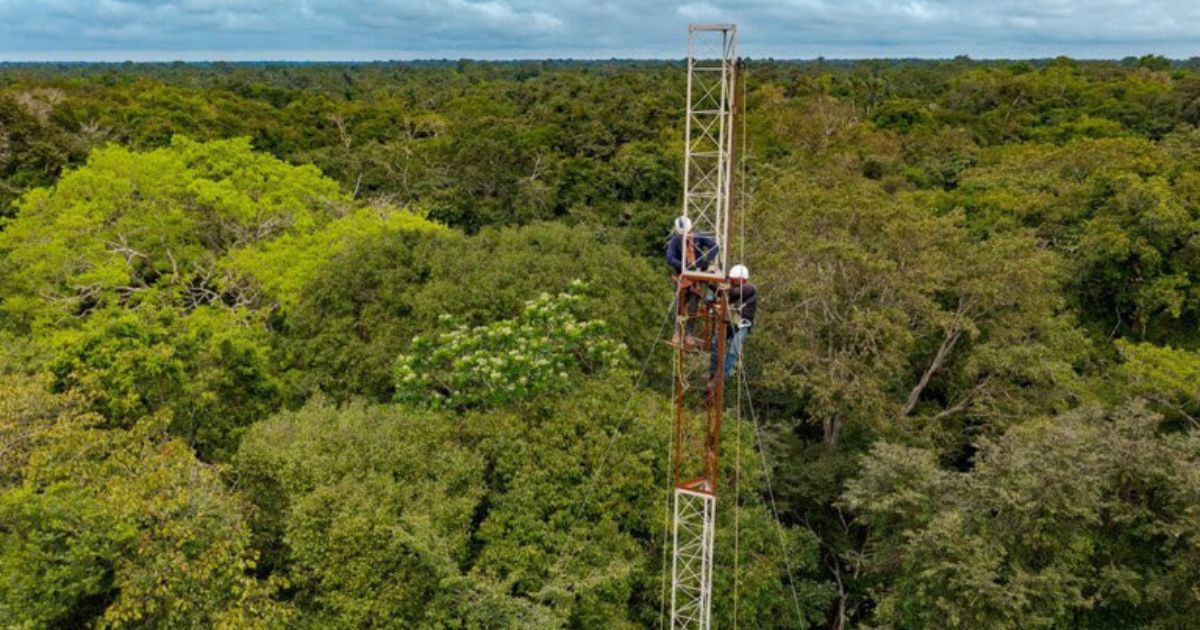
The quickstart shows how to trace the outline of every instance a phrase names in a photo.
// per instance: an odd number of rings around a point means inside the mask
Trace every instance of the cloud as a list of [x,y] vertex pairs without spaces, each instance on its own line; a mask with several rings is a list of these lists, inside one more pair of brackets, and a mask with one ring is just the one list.
[[458,57],[503,58],[526,57],[681,57],[688,22],[734,21],[740,25],[742,53],[760,57],[948,57],[963,53],[978,57],[1040,57],[1064,54],[1080,57],[1115,57],[1152,52],[1178,57],[1200,56],[1200,2],[1191,0],[947,0],[309,0],[0,0],[0,59],[175,59],[231,58],[344,59]]
[[722,16],[721,11],[713,5],[705,2],[683,4],[677,8],[676,13],[682,18],[691,22],[717,22]]

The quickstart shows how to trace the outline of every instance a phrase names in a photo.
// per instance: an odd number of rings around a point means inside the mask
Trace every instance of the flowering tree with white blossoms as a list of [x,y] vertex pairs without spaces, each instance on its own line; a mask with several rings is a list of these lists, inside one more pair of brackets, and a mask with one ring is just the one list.
[[463,409],[473,407],[496,407],[566,390],[575,377],[621,367],[629,357],[625,345],[610,338],[604,321],[579,321],[575,311],[585,298],[586,284],[576,280],[567,292],[555,296],[545,293],[526,303],[521,314],[516,317],[472,328],[456,323],[450,315],[441,317],[445,332],[415,337],[409,352],[398,357],[395,368],[396,401],[419,407]]

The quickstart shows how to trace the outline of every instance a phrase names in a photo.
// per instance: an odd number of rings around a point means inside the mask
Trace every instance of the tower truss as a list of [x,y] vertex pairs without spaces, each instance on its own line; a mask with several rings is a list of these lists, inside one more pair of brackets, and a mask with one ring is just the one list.
[[687,76],[687,106],[685,124],[685,146],[683,214],[691,219],[695,232],[714,236],[719,248],[719,255],[709,269],[685,268],[685,273],[723,281],[728,270],[728,245],[731,229],[730,218],[733,136],[733,103],[736,80],[736,25],[729,24],[689,25]]
[[[685,254],[676,292],[674,407],[671,629],[710,629],[718,471],[718,442],[722,420],[726,334],[729,318],[727,279],[731,225],[736,69],[735,24],[689,25],[683,207],[683,215],[689,218],[693,229],[685,237]],[[698,255],[697,244],[710,239],[719,248],[715,256]]]

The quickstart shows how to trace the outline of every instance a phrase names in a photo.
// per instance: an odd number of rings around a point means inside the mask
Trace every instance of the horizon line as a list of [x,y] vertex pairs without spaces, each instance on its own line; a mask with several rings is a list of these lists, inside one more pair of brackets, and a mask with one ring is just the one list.
[[[179,64],[339,64],[434,63],[454,63],[463,62],[486,63],[549,62],[647,62],[674,63],[685,61],[687,57],[615,56],[540,56],[490,57],[484,56],[432,57],[397,57],[295,58],[280,57],[190,58],[167,57],[138,59],[113,57],[108,59],[56,58],[17,58],[0,56],[0,65],[72,64],[76,65]],[[789,62],[897,61],[952,61],[964,59],[972,61],[991,62],[1049,61],[1061,58],[1086,62],[1122,61],[1150,56],[1159,57],[1175,63],[1200,62],[1200,55],[1188,57],[1173,57],[1148,51],[1148,53],[1119,56],[1074,56],[1067,54],[1022,57],[1004,56],[975,56],[965,53],[949,56],[925,55],[869,56],[806,56],[784,57],[741,55],[740,59],[755,61]]]

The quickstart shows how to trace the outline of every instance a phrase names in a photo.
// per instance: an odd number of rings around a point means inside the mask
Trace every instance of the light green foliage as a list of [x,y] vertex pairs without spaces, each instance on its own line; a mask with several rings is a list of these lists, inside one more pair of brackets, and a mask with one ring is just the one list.
[[42,358],[43,349],[27,336],[14,334],[0,328],[0,376],[21,375],[31,376],[38,372]]
[[226,459],[244,426],[270,413],[279,403],[279,386],[268,356],[263,332],[221,307],[201,306],[183,314],[147,306],[136,309],[107,308],[93,313],[79,329],[65,329],[52,336],[50,345],[56,350],[49,364],[57,391],[77,391],[112,426],[129,427],[142,416],[161,412],[167,416],[172,433],[185,439],[208,461]]
[[268,156],[254,153],[245,139],[200,144],[179,137],[169,147],[141,154],[113,146],[94,152],[86,166],[63,177],[54,188],[33,190],[20,201],[18,216],[0,234],[0,253],[4,261],[3,312],[19,326],[49,326],[98,307],[160,302],[185,306],[203,303],[250,303],[253,296],[219,273],[218,259],[227,253],[282,234],[311,232],[331,220],[337,205],[345,203],[335,184],[310,167],[292,167]]
[[231,253],[224,266],[259,284],[266,293],[285,309],[294,307],[301,298],[306,287],[333,259],[355,241],[398,232],[444,232],[444,228],[408,210],[402,210],[384,205],[358,208],[330,222],[320,230],[285,234],[255,247],[240,248]]
[[1132,393],[1155,403],[1161,412],[1173,418],[1186,420],[1194,428],[1200,428],[1197,416],[1200,412],[1200,356],[1195,352],[1147,343],[1134,343],[1119,339],[1116,344],[1122,359],[1117,371],[1127,382]]
[[0,408],[0,427],[22,426],[37,431],[37,439],[19,446],[26,452],[17,479],[7,478],[0,494],[0,620],[6,627],[82,626],[160,628],[195,627],[282,627],[287,612],[270,598],[274,588],[252,578],[255,555],[249,548],[249,531],[243,515],[244,506],[226,490],[217,470],[198,461],[184,442],[166,437],[162,418],[146,417],[128,429],[99,429],[97,416],[82,414],[80,405],[68,398],[27,396],[11,407],[11,402]]
[[519,317],[472,328],[454,324],[448,315],[443,323],[449,329],[436,335],[417,336],[407,352],[396,359],[396,401],[416,406],[462,408],[480,406],[503,406],[518,401],[562,392],[584,375],[618,367],[629,359],[625,346],[609,339],[606,325],[601,321],[580,322],[575,313],[583,301],[586,284],[572,283],[570,292],[552,296],[546,293],[528,302]]
[[59,326],[69,317],[107,306],[164,305],[183,309],[205,304],[258,308],[280,303],[291,305],[315,269],[353,239],[388,231],[437,229],[435,225],[409,212],[386,207],[356,208],[338,189],[337,184],[311,167],[296,167],[252,150],[247,139],[198,143],[179,136],[166,148],[140,153],[114,146],[95,151],[85,166],[64,176],[54,187],[31,191],[18,203],[19,215],[0,232],[0,256],[4,260],[2,312],[19,328]]
[[981,443],[974,469],[964,474],[941,469],[927,451],[884,444],[876,445],[845,493],[845,502],[879,536],[868,550],[867,567],[885,576],[876,615],[881,623],[896,627],[1029,628],[1048,627],[1186,627],[1200,612],[1194,588],[1200,583],[1200,539],[1196,535],[1200,514],[1196,509],[1200,488],[1200,442],[1196,434],[1163,435],[1158,432],[1159,417],[1136,405],[1111,412],[1081,410],[1050,420],[1031,421],[996,440]]
[[178,137],[166,148],[140,153],[113,146],[96,152],[86,166],[65,176],[55,187],[29,192],[20,203],[20,215],[0,232],[1,306],[9,330],[28,332],[56,378],[56,389],[78,388],[113,426],[127,426],[143,414],[168,412],[172,431],[188,440],[208,460],[224,458],[235,444],[240,428],[268,414],[278,406],[280,387],[268,350],[270,339],[263,325],[274,308],[293,306],[312,275],[349,243],[378,234],[442,229],[414,213],[385,206],[356,207],[339,192],[337,185],[310,167],[295,167],[251,150],[246,139],[200,143]]

